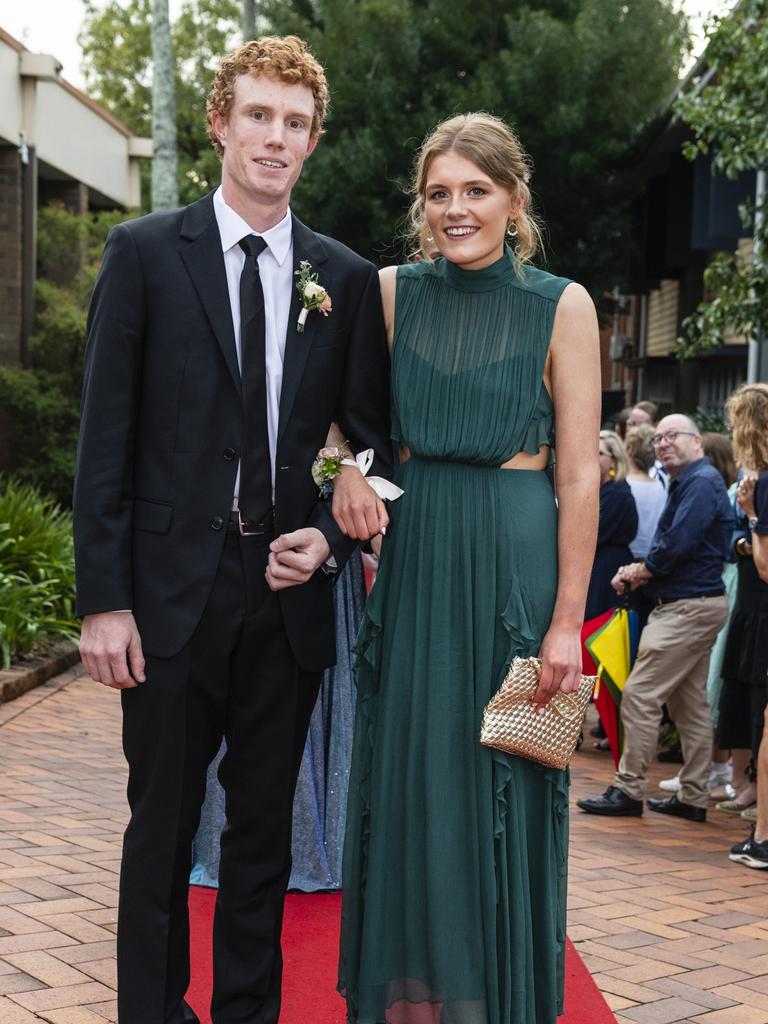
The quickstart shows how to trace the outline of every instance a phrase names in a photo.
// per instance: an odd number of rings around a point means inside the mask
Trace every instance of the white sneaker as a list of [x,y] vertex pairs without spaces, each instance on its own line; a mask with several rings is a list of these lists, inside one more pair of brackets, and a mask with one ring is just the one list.
[[733,772],[731,764],[727,762],[721,763],[712,762],[711,768],[707,784],[707,788],[711,790],[715,788],[719,785],[728,785],[732,783],[733,776]]
[[681,783],[679,775],[673,778],[660,781],[659,784],[659,788],[665,791],[675,793],[679,791],[681,787]]

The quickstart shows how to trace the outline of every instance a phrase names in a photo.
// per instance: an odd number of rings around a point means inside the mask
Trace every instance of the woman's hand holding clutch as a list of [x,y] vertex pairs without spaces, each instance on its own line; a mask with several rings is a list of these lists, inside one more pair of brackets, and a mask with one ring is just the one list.
[[542,662],[542,669],[538,688],[533,698],[533,703],[537,710],[544,708],[556,692],[573,693],[578,689],[582,666],[581,630],[552,624],[542,643],[539,655]]

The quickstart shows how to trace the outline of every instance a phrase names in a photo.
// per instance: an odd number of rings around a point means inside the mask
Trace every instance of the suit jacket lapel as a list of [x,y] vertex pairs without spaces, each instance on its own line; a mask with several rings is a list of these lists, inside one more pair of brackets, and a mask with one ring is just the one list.
[[214,211],[212,193],[188,207],[183,220],[181,231],[182,243],[181,254],[217,340],[236,388],[240,394],[241,380],[237,357],[229,295],[220,236]]
[[[287,329],[281,392],[278,439],[282,437],[290,416],[306,363],[307,358],[322,316],[318,311],[310,313],[306,320],[304,333],[299,333],[296,329],[301,306],[298,290],[293,286]],[[307,260],[312,266],[312,273],[316,272],[327,259],[327,252],[319,237],[293,216],[293,271],[298,271],[301,260]],[[326,283],[325,276],[320,271],[320,284]]]

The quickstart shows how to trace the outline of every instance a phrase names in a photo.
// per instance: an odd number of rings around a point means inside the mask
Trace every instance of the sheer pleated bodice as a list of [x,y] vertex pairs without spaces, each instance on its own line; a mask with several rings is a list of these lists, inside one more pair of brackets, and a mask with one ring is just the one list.
[[554,411],[543,377],[557,302],[567,281],[527,266],[516,275],[512,256],[507,252],[499,262],[482,271],[464,271],[446,260],[405,266],[398,269],[393,376],[393,433],[414,455],[497,467],[521,451],[536,454],[541,445],[554,445]]

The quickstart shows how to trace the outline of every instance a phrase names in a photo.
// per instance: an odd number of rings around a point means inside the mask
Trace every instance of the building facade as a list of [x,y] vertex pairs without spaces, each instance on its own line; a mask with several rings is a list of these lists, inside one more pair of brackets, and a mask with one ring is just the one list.
[[[756,176],[752,171],[732,180],[713,170],[711,157],[700,155],[692,162],[683,157],[683,144],[692,137],[687,126],[674,119],[671,105],[645,136],[632,161],[636,187],[632,208],[633,227],[626,293],[612,296],[614,313],[609,346],[610,375],[614,391],[608,403],[615,408],[645,399],[656,403],[663,415],[673,410],[721,415],[724,401],[733,389],[748,378],[748,339],[726,335],[717,349],[680,361],[675,354],[676,340],[683,335],[683,323],[705,297],[704,272],[716,251],[739,251],[748,257],[752,250],[752,230],[743,226],[738,208],[755,196]],[[691,87],[703,70],[700,64],[681,88]]]
[[53,56],[34,53],[0,28],[0,363],[24,363],[33,324],[36,263],[37,209],[56,199],[78,213],[101,209],[134,208],[140,205],[139,160],[152,156],[152,140],[136,137],[105,109],[60,77],[60,66]]

